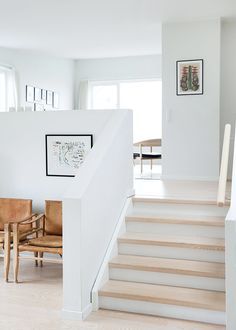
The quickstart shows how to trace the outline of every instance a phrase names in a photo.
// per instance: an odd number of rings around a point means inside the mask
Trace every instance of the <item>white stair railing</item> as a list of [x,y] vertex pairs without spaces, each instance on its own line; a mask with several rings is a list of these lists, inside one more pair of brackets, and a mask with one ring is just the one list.
[[226,191],[227,179],[228,166],[229,156],[230,139],[231,129],[231,125],[226,123],[225,127],[223,144],[222,153],[221,164],[219,182],[218,188],[217,203],[218,206],[224,206],[225,202]]

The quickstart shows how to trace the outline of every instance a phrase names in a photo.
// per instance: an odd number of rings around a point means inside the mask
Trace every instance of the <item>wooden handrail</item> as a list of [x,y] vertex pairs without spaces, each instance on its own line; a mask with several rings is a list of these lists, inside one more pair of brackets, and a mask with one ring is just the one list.
[[221,163],[219,181],[218,190],[217,201],[217,205],[221,207],[224,206],[225,202],[226,187],[227,181],[228,164],[229,158],[230,137],[231,131],[231,125],[226,123],[225,127],[223,144],[222,153]]

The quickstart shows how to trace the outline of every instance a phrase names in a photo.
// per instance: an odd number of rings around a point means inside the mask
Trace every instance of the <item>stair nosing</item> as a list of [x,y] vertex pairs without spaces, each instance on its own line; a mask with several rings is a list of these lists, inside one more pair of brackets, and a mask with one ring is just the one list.
[[225,222],[223,221],[224,217],[222,217],[222,221],[218,220],[214,220],[212,217],[212,220],[208,220],[205,218],[204,220],[199,218],[179,218],[160,216],[152,216],[132,215],[128,215],[130,216],[126,216],[126,222],[151,223],[172,224],[176,224],[176,225],[180,224],[189,225],[206,226],[219,227],[223,227],[225,226]]
[[[148,302],[164,304],[169,305],[175,305],[193,308],[200,309],[204,309],[224,312],[226,308],[219,307],[219,304],[214,306],[210,306],[209,302],[200,301],[200,302],[194,299],[189,299],[185,298],[179,299],[182,297],[181,292],[187,292],[191,297],[191,294],[204,295],[208,295],[225,297],[225,293],[207,290],[197,289],[178,287],[174,287],[163,285],[146,284],[142,283],[137,283],[122,281],[118,281],[110,280],[99,290],[98,295],[101,297],[106,297],[122,299],[127,300],[132,300]],[[172,292],[178,292],[174,299],[172,294],[160,294],[160,296],[156,295],[145,295],[141,293],[141,288],[143,291],[143,288],[149,288],[152,290],[157,289],[161,290],[166,289]],[[105,288],[118,283],[119,282],[123,289],[119,292],[108,288]],[[124,292],[127,290],[127,286],[136,288],[135,293],[129,292]],[[169,295],[172,297],[170,299]]]
[[[210,244],[202,242],[194,242],[194,237],[192,237],[193,241],[184,242],[184,239],[189,238],[190,238],[190,236],[182,237],[182,242],[178,241],[170,240],[170,237],[163,235],[161,237],[157,235],[148,236],[147,234],[133,233],[137,235],[138,234],[139,238],[138,237],[134,238],[130,232],[128,236],[127,233],[125,238],[125,234],[117,239],[118,243],[128,244],[143,245],[151,245],[162,246],[175,247],[184,248],[201,249],[206,250],[225,251],[225,246],[224,246],[217,244]],[[218,242],[220,239],[223,243],[225,241],[222,239],[217,238]],[[208,240],[213,241],[213,238],[207,238]],[[166,237],[166,241],[162,239]],[[180,236],[175,236],[178,237]]]
[[[148,261],[150,260],[162,262],[164,260],[168,261],[170,264],[176,262],[176,260],[176,259],[160,258],[152,257],[139,256],[127,255],[118,255],[122,260],[122,256],[127,259],[127,257],[133,259],[147,261],[143,265],[139,264],[133,264],[126,262],[122,263],[118,261],[112,261],[118,258],[113,258],[109,263],[109,268],[135,270],[149,272],[166,273],[170,274],[181,275],[201,277],[214,278],[221,279],[225,279],[225,275],[217,272],[199,270],[197,271],[191,269],[187,269],[175,267],[159,266],[148,265]],[[177,259],[178,260],[185,264],[191,263],[192,264],[218,264],[224,267],[225,263],[207,262],[198,261],[190,260],[183,260]]]
[[[217,201],[215,200],[206,200],[190,199],[186,199],[170,198],[154,197],[136,196],[132,198],[133,202],[135,202],[154,203],[152,202],[159,203],[164,203],[183,204],[203,205],[213,205],[217,206]],[[225,201],[225,205],[223,206],[230,206],[230,201]]]

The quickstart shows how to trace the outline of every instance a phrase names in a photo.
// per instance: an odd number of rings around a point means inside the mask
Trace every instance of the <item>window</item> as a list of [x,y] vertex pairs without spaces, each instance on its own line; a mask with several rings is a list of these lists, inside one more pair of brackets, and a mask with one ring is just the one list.
[[2,112],[9,111],[10,108],[14,108],[16,111],[17,103],[17,94],[15,76],[15,72],[13,68],[8,67],[0,66],[0,111]]
[[91,102],[93,110],[94,109],[114,109],[118,108],[118,86],[114,84],[115,85],[110,84],[112,85],[94,85],[92,89],[92,98]]
[[133,110],[134,134],[134,142],[148,139],[161,138],[162,134],[162,84],[160,80],[140,81],[135,81],[130,81],[106,82],[94,82],[90,83],[90,104],[92,109],[113,109],[126,108]]
[[7,103],[6,90],[6,75],[4,71],[0,69],[0,111],[6,111],[7,107]]

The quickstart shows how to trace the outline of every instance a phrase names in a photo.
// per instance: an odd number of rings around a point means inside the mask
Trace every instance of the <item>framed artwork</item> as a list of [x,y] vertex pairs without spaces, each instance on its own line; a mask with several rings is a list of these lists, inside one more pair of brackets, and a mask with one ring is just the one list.
[[34,111],[44,111],[44,105],[42,104],[35,103],[34,106]]
[[32,86],[26,85],[26,102],[34,102],[34,87]]
[[34,101],[38,103],[42,102],[41,101],[41,88],[39,88],[35,87],[34,90]]
[[46,104],[46,100],[47,94],[45,89],[41,89],[41,99],[43,104]]
[[57,109],[59,108],[59,94],[55,92],[53,94],[53,107]]
[[74,134],[70,135],[65,134],[59,135],[49,134],[45,136],[46,152],[46,176],[74,177],[82,163],[83,163],[86,156],[92,147],[93,145],[93,135],[87,134],[83,135],[79,134]]
[[53,101],[53,92],[48,90],[46,92],[46,104],[48,105],[52,105]]
[[177,61],[176,64],[176,93],[178,96],[181,95],[202,95],[203,93],[203,59],[199,59],[195,60],[187,60]]

